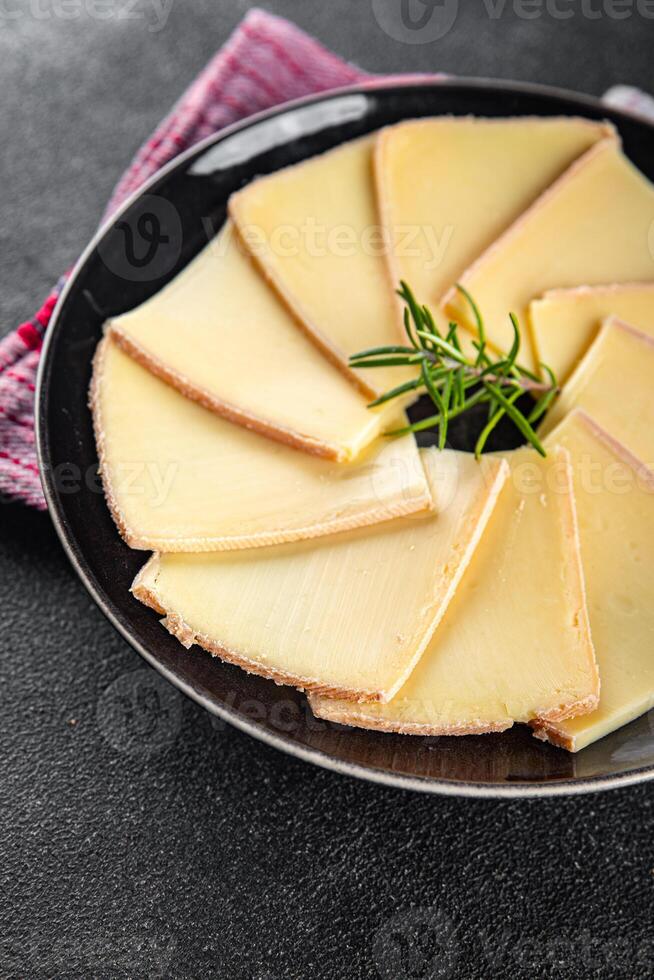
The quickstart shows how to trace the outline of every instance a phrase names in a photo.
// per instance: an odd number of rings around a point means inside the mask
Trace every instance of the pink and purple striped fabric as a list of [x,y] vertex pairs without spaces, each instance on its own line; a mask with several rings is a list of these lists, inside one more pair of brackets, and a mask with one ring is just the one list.
[[[301,96],[378,79],[337,57],[290,22],[254,8],[246,16],[224,47],[217,53],[139,152],[118,184],[104,213],[106,219],[122,202],[168,161],[200,140],[249,115]],[[63,280],[55,288],[36,315],[0,341],[0,494],[40,509],[45,508],[35,452],[34,413],[35,380],[43,338]],[[652,100],[636,90],[620,87],[606,94],[608,103],[654,116]]]

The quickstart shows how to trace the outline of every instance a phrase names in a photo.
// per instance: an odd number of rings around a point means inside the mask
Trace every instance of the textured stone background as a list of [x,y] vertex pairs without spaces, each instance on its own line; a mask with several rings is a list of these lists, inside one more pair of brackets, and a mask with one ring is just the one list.
[[[425,798],[361,784],[290,760],[230,729],[216,728],[202,711],[152,676],[96,610],[69,567],[46,517],[7,505],[0,508],[0,897],[0,978],[45,978],[325,978],[648,977],[654,973],[652,786],[558,802],[490,803]],[[127,0],[111,0],[100,20],[90,0],[0,0],[0,312],[5,330],[31,311],[89,238],[112,185],[138,145],[230,31],[249,4],[222,0],[175,0],[162,30],[153,4],[139,0],[129,21],[114,17]],[[627,1],[558,2],[575,16],[564,21],[532,4],[465,2],[451,31],[434,43],[407,46],[385,35],[372,15],[370,0],[282,0],[263,5],[293,18],[348,57],[373,70],[435,70],[554,83],[596,94],[621,81],[652,88],[651,55],[654,24]],[[157,720],[149,709],[158,694],[166,712]],[[116,719],[132,718],[127,730]]]

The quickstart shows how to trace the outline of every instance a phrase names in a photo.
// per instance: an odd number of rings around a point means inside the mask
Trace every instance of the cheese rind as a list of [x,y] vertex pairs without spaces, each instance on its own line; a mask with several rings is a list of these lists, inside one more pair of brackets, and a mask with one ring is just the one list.
[[595,338],[603,320],[613,316],[654,337],[654,282],[617,284],[548,291],[542,298],[532,301],[529,308],[529,320],[537,360],[548,365],[555,372],[559,385],[566,381]]
[[507,471],[502,460],[487,460],[479,465],[470,454],[431,450],[422,453],[436,511],[433,515],[417,515],[370,528],[305,542],[264,549],[208,555],[157,555],[145,566],[132,587],[137,598],[166,614],[165,626],[187,646],[196,643],[224,659],[275,681],[352,699],[389,700],[414,668],[455,590],[485,526]]
[[581,408],[617,440],[647,465],[654,467],[654,400],[652,396],[654,381],[654,339],[614,318],[610,318],[605,322],[596,339],[567,383],[539,429],[539,436],[547,436],[575,408]]
[[172,282],[141,306],[108,322],[109,333],[124,350],[185,395],[227,419],[306,452],[337,460],[352,459],[384,429],[389,411],[369,410],[364,399],[306,338],[239,246],[228,222],[217,236]]
[[254,181],[229,199],[229,212],[257,264],[309,336],[344,373],[369,396],[376,396],[406,379],[407,373],[397,368],[353,371],[348,360],[351,355],[372,347],[406,342],[390,284],[387,278],[372,173],[373,136],[343,144],[326,153]]
[[304,454],[226,421],[178,393],[123,352],[107,337],[99,345],[94,362],[91,402],[103,484],[111,513],[126,543],[134,548],[178,552],[240,549],[321,536],[375,523],[429,508],[432,500],[414,437],[377,440],[352,464],[339,464]]
[[375,172],[380,212],[388,241],[388,265],[392,284],[407,280],[420,302],[431,306],[435,314],[445,292],[458,280],[471,263],[575,160],[600,139],[614,134],[611,126],[576,118],[531,118],[496,119],[448,116],[407,121],[384,129],[378,135],[375,153]]
[[[462,276],[461,283],[472,295],[484,317],[489,342],[498,350],[508,350],[514,337],[508,314],[514,312],[523,326],[528,324],[528,308],[532,299],[553,288],[606,283],[654,280],[654,252],[651,239],[654,226],[654,188],[623,154],[615,140],[607,139],[599,142],[569,168]],[[468,306],[454,289],[445,297],[444,304],[449,315],[475,330]],[[519,359],[528,367],[535,368],[535,359],[525,345]]]
[[654,474],[582,411],[576,409],[548,436],[547,445],[559,444],[568,448],[572,457],[582,553],[592,633],[601,677],[600,705],[591,714],[570,720],[536,725],[536,735],[572,751],[577,751],[641,715],[654,705],[654,580],[650,572],[654,564]]
[[560,718],[589,710],[597,704],[599,683],[587,615],[569,460],[564,450],[555,450],[546,461],[529,448],[507,454],[512,471],[500,495],[492,517],[453,600],[421,660],[401,690],[386,704],[349,704],[322,697],[310,697],[315,714],[345,724],[391,732],[428,735],[456,735],[502,731],[516,722],[529,722],[541,717]]

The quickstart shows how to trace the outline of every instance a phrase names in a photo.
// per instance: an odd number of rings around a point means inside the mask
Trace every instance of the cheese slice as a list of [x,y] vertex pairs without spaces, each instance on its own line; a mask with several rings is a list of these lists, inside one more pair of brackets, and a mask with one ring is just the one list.
[[391,282],[408,281],[419,300],[436,310],[444,294],[466,269],[570,164],[600,139],[613,135],[612,126],[575,118],[529,118],[498,119],[440,117],[407,121],[380,131],[374,160],[381,216],[389,244],[388,257]]
[[214,240],[171,283],[144,304],[109,322],[109,332],[131,356],[189,397],[226,418],[292,446],[320,456],[340,460],[352,459],[384,429],[389,412],[368,410],[364,399],[301,333],[286,310],[239,247],[229,222]]
[[253,182],[229,199],[230,214],[261,269],[312,339],[368,396],[379,394],[403,380],[407,375],[396,368],[352,371],[347,363],[350,355],[372,347],[406,342],[385,265],[384,250],[374,191],[372,168],[373,136],[341,145],[326,153]]
[[339,464],[304,454],[226,421],[185,397],[140,366],[107,337],[99,345],[94,364],[91,400],[103,483],[110,510],[125,541],[133,548],[175,552],[231,550],[315,537],[379,522],[431,507],[431,497],[414,436],[377,440],[352,464]]
[[610,318],[604,324],[596,339],[564,388],[538,431],[541,436],[549,434],[570,411],[577,407],[581,408],[630,451],[649,466],[654,464],[654,339],[614,318]]
[[555,450],[544,460],[528,447],[507,455],[512,472],[501,493],[489,525],[444,618],[414,672],[389,704],[354,704],[313,696],[310,703],[316,715],[341,723],[384,731],[426,735],[465,734],[503,731],[516,722],[528,722],[538,717],[559,718],[590,710],[597,704],[599,684],[587,616],[569,459],[564,450]]
[[437,512],[311,541],[258,550],[204,555],[154,555],[132,585],[135,596],[166,615],[164,624],[186,647],[196,643],[219,657],[275,681],[355,699],[388,700],[413,669],[452,596],[487,521],[507,471],[502,460],[475,461],[472,455],[432,449],[422,454]]
[[554,371],[560,384],[565,382],[596,336],[602,321],[613,315],[654,337],[654,282],[605,285],[548,291],[542,298],[532,301],[529,308],[529,318],[537,360],[546,364]]
[[567,721],[537,725],[536,735],[572,751],[577,751],[639,716],[654,705],[654,578],[651,573],[654,563],[654,474],[585,414],[577,409],[548,438],[549,446],[555,442],[568,448],[572,457],[582,553],[592,633],[601,677],[600,704],[593,713]]
[[[488,340],[499,350],[507,350],[514,339],[508,313],[514,312],[524,326],[528,326],[528,307],[533,298],[552,288],[654,279],[654,250],[652,246],[652,229],[654,225],[654,188],[621,152],[614,138],[599,142],[577,161],[462,276],[461,282],[473,296],[485,319]],[[475,329],[468,307],[456,291],[451,291],[444,300],[448,314]],[[520,357],[525,366],[536,366],[526,343]]]

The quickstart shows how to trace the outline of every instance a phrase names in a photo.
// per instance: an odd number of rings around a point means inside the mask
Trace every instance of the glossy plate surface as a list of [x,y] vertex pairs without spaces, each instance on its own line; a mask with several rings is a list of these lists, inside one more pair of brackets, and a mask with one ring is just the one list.
[[146,554],[128,550],[114,528],[97,479],[97,459],[87,398],[92,356],[106,317],[129,310],[155,292],[186,265],[224,223],[227,197],[258,174],[268,173],[401,119],[446,113],[494,116],[575,114],[615,122],[629,157],[654,180],[654,128],[638,118],[604,108],[600,102],[551,89],[475,80],[462,80],[415,85],[359,88],[302,101],[248,120],[184,154],[157,175],[89,245],[70,279],[56,309],[43,352],[38,389],[37,428],[39,454],[47,500],[57,531],[82,581],[105,614],[135,649],[170,681],[209,710],[252,735],[308,761],[354,776],[406,788],[453,795],[520,796],[582,792],[619,786],[654,777],[654,711],[575,756],[538,742],[521,726],[501,735],[454,738],[413,738],[347,729],[314,719],[303,695],[218,662],[197,648],[187,651],[159,625],[158,616],[130,597],[129,587]]

